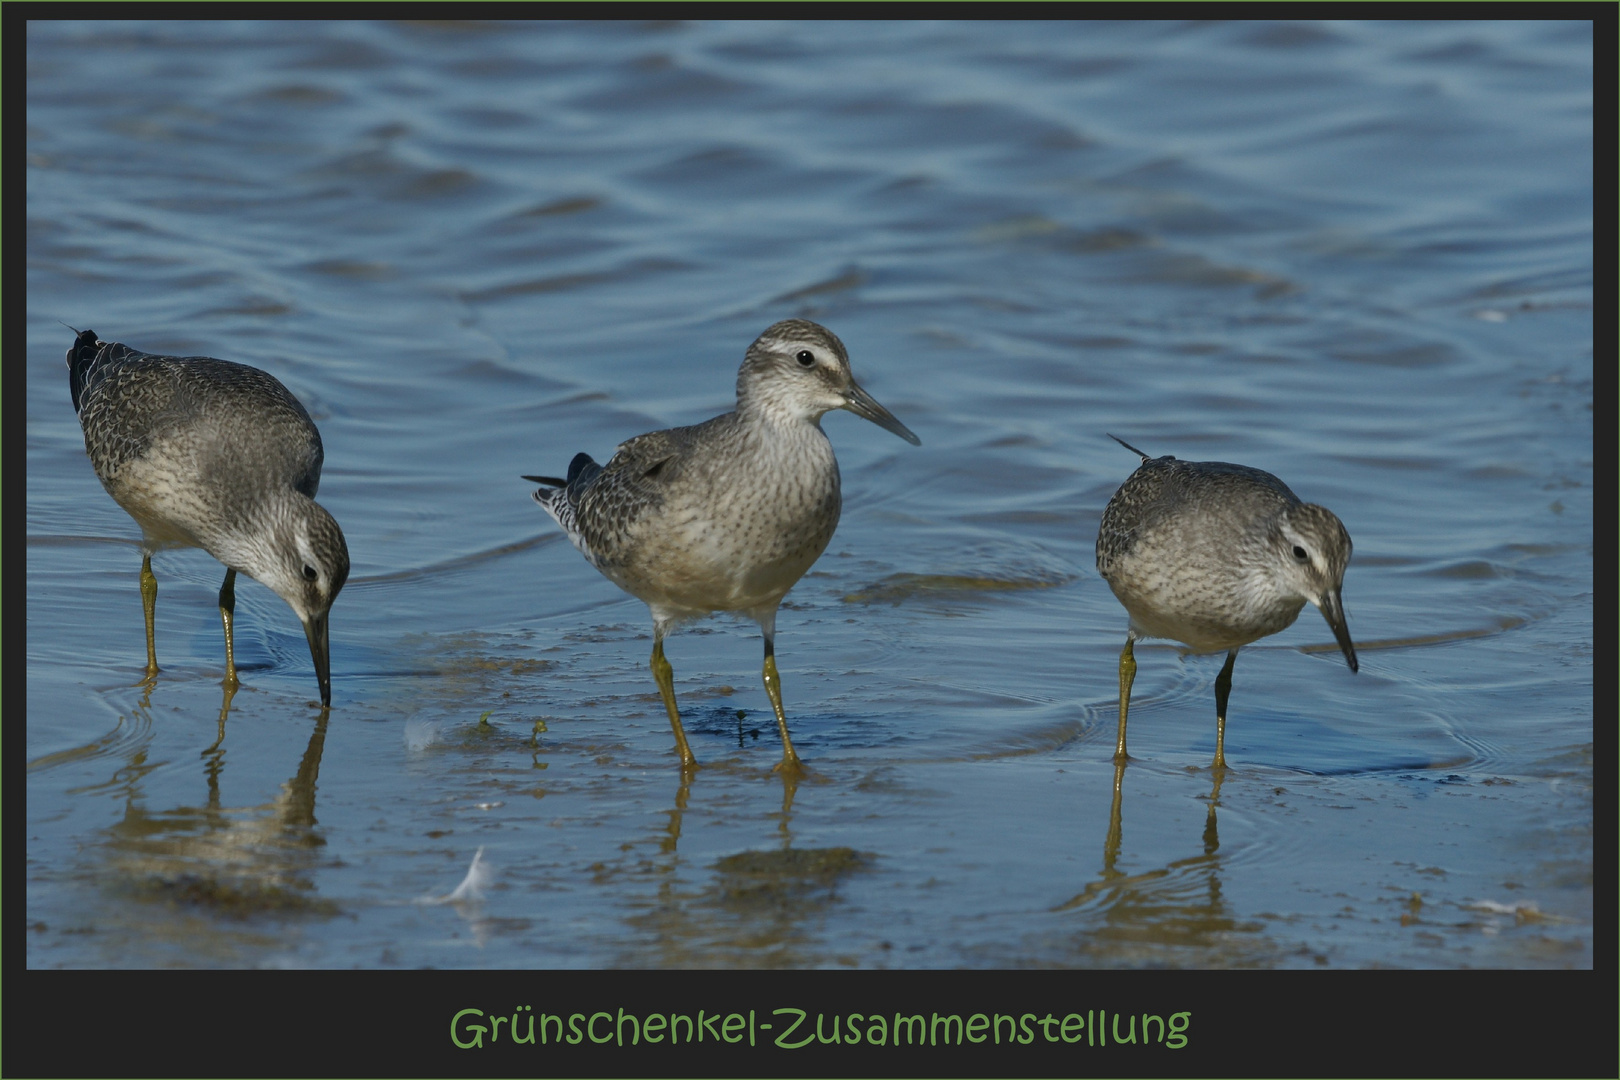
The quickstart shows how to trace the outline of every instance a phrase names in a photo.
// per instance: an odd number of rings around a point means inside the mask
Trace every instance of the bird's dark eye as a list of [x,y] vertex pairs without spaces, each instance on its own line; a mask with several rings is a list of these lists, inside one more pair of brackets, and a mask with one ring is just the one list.
[[305,580],[313,582],[318,578],[318,572],[313,566],[305,565],[302,571]]
[[1308,560],[1309,556],[1305,548],[1299,545],[1295,545],[1292,550],[1294,557],[1299,561],[1304,562]]
[[800,366],[807,368],[814,366],[815,360],[814,354],[808,350],[801,350],[796,355],[796,359]]

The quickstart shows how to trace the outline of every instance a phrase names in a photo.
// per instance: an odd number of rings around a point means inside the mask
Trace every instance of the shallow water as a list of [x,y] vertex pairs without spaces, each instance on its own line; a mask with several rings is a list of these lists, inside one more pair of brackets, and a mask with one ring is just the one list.
[[[1291,24],[250,24],[30,22],[28,31],[27,596],[29,966],[1591,967],[1592,963],[1592,37],[1589,23]],[[648,613],[589,568],[530,500],[520,473],[559,473],[579,449],[604,460],[624,437],[725,411],[743,349],[768,323],[798,314],[839,333],[865,386],[923,439],[917,448],[842,412],[824,422],[841,460],[846,508],[834,543],[783,605],[776,644],[794,740],[814,775],[785,786],[752,623],[716,617],[668,641],[700,772],[683,784],[648,664]],[[320,499],[343,525],[355,568],[332,616],[334,710],[322,718],[303,634],[284,603],[256,582],[239,581],[236,644],[244,687],[223,697],[217,563],[197,550],[157,555],[159,679],[144,688],[137,527],[98,486],[68,397],[63,321],[148,351],[213,354],[269,369],[310,407],[327,447]],[[1232,773],[1212,782],[1214,658],[1141,643],[1127,766],[1116,798],[1112,754],[1124,613],[1093,568],[1101,508],[1136,463],[1107,432],[1152,452],[1263,467],[1342,517],[1356,545],[1343,596],[1363,666],[1352,676],[1315,613],[1240,655],[1226,740]]]

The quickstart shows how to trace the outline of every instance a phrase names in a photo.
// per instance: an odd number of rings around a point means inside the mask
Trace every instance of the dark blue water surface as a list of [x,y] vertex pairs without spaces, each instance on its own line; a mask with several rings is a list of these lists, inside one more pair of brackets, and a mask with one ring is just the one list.
[[[1593,41],[1590,23],[496,23],[31,23],[27,27],[27,912],[30,967],[161,966],[1590,966],[1592,962]],[[861,382],[923,439],[917,448],[842,412],[824,422],[842,464],[845,512],[831,547],[783,605],[776,652],[806,783],[784,785],[753,623],[715,617],[668,641],[701,772],[684,784],[648,665],[649,616],[573,552],[518,477],[728,409],[742,352],[763,327],[788,315],[817,319],[842,336]],[[145,688],[137,527],[98,485],[68,396],[65,322],[148,351],[212,355],[265,367],[306,403],[326,442],[321,499],[345,528],[354,572],[332,613],[333,712],[321,718],[304,634],[284,603],[257,582],[239,581],[236,641],[244,688],[223,702],[217,563],[198,550],[157,555],[159,678]],[[1125,614],[1093,567],[1101,508],[1136,464],[1108,432],[1149,451],[1263,467],[1342,517],[1356,544],[1343,595],[1362,664],[1353,676],[1315,611],[1238,658],[1226,744],[1233,771],[1213,785],[1213,684],[1221,659],[1143,642],[1116,825],[1112,755]]]

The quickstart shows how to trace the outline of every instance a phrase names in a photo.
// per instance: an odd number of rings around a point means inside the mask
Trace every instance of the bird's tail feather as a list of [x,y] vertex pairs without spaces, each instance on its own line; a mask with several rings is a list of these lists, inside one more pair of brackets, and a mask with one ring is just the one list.
[[92,329],[80,332],[76,330],[76,337],[72,347],[67,352],[66,360],[70,373],[70,384],[72,400],[76,413],[80,410],[82,391],[95,365],[101,346],[96,334]]
[[[546,486],[551,489],[566,489],[568,503],[575,504],[594,479],[603,471],[603,467],[594,461],[589,454],[581,452],[572,459],[566,479],[557,477],[537,475],[522,475],[523,479]],[[555,490],[534,492],[532,497],[543,506],[550,506]]]

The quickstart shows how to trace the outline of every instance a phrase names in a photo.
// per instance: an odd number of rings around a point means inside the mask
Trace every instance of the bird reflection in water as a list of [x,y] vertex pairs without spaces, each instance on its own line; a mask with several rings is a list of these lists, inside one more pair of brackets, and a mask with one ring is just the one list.
[[1091,909],[1103,914],[1106,925],[1105,934],[1133,943],[1147,944],[1173,940],[1182,943],[1242,927],[1229,915],[1221,890],[1217,810],[1225,771],[1215,769],[1202,836],[1202,853],[1151,870],[1129,873],[1118,868],[1123,842],[1123,783],[1126,761],[1115,764],[1111,811],[1104,845],[1102,874],[1072,898],[1053,910]]
[[[208,793],[204,806],[182,805],[162,813],[147,810],[139,782],[146,770],[120,769],[126,775],[127,795],[124,818],[110,829],[115,868],[137,894],[244,916],[263,912],[336,914],[336,905],[313,898],[314,884],[309,875],[313,851],[326,843],[316,828],[316,787],[330,711],[322,707],[296,771],[270,803],[251,807],[228,807],[222,792],[227,755],[225,743],[229,716],[237,684],[224,685],[216,741],[201,753]],[[149,713],[151,687],[147,687],[137,708]]]
[[[683,818],[690,798],[693,775],[687,770],[682,770],[672,809],[668,811],[668,821],[658,842],[660,854],[672,854],[676,853],[681,834]],[[777,773],[783,783],[783,799],[778,819],[778,828],[784,848],[791,846],[792,836],[790,826],[794,801],[801,779],[800,774],[783,770]]]

